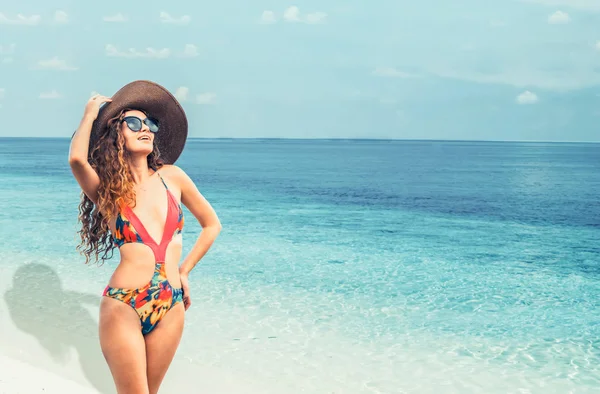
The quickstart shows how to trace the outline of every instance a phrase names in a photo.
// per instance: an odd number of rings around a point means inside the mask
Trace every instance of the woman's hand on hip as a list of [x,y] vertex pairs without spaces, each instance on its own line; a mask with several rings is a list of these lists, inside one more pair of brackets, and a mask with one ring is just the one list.
[[183,299],[185,310],[188,310],[191,305],[191,301],[190,292],[189,288],[188,275],[183,273],[180,273],[181,287],[182,285],[183,295]]

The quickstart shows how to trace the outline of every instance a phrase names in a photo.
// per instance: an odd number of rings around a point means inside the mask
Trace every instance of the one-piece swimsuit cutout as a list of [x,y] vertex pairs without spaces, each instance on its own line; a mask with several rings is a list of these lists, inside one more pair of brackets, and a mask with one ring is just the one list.
[[153,275],[149,283],[140,288],[134,289],[116,288],[109,286],[105,288],[103,295],[123,302],[130,305],[137,313],[140,319],[142,332],[145,335],[151,332],[170,309],[183,300],[183,292],[181,288],[173,288],[167,278],[165,264],[166,250],[171,240],[183,231],[184,221],[182,208],[158,172],[157,173],[166,189],[168,205],[167,217],[164,227],[162,238],[158,244],[149,234],[142,223],[129,206],[123,204],[117,217],[113,242],[118,248],[127,243],[143,243],[151,248],[155,257],[155,267]]

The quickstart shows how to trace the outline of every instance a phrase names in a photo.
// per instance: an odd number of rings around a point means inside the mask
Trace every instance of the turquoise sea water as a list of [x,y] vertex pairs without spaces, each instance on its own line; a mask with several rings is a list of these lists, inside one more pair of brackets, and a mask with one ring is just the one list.
[[[187,313],[186,330],[179,354],[190,362],[241,371],[260,380],[284,382],[292,392],[334,393],[590,393],[600,386],[600,144],[513,143],[483,142],[413,141],[190,140],[178,164],[190,175],[218,213],[224,228],[219,239],[192,273],[193,308]],[[76,251],[79,189],[67,165],[68,139],[0,139],[0,255],[3,272],[13,272],[28,263],[49,267],[65,287],[94,295],[100,294],[118,260],[118,253],[103,267],[85,267]],[[185,209],[184,253],[188,251],[200,228]],[[45,296],[43,269],[31,274],[31,302]],[[20,319],[47,326],[58,325],[49,314],[22,311]],[[74,314],[68,314],[69,326],[89,325]]]

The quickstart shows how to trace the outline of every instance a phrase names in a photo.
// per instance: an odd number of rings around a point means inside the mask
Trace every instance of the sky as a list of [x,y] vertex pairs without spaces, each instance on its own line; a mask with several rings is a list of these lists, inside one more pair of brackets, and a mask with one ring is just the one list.
[[33,0],[0,4],[0,136],[70,137],[80,121],[87,100],[94,91],[109,96],[131,81],[147,78],[164,86],[178,97],[188,116],[190,138],[360,138],[517,141],[600,141],[600,0],[394,0],[264,1],[222,0],[210,2],[173,1],[106,1],[98,2]]

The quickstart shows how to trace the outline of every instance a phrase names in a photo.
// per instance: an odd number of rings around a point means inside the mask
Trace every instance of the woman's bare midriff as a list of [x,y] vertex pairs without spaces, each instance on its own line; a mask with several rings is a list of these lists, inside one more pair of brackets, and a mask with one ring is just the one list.
[[[138,289],[148,284],[152,277],[155,269],[156,263],[155,257],[152,250],[149,246],[142,243],[125,243],[118,249],[121,256],[120,262],[111,277],[108,284],[110,287],[128,289]],[[168,280],[172,287],[177,288],[181,287],[179,272],[179,263],[182,252],[182,237],[180,233],[172,239],[167,247],[165,258],[165,267]]]

